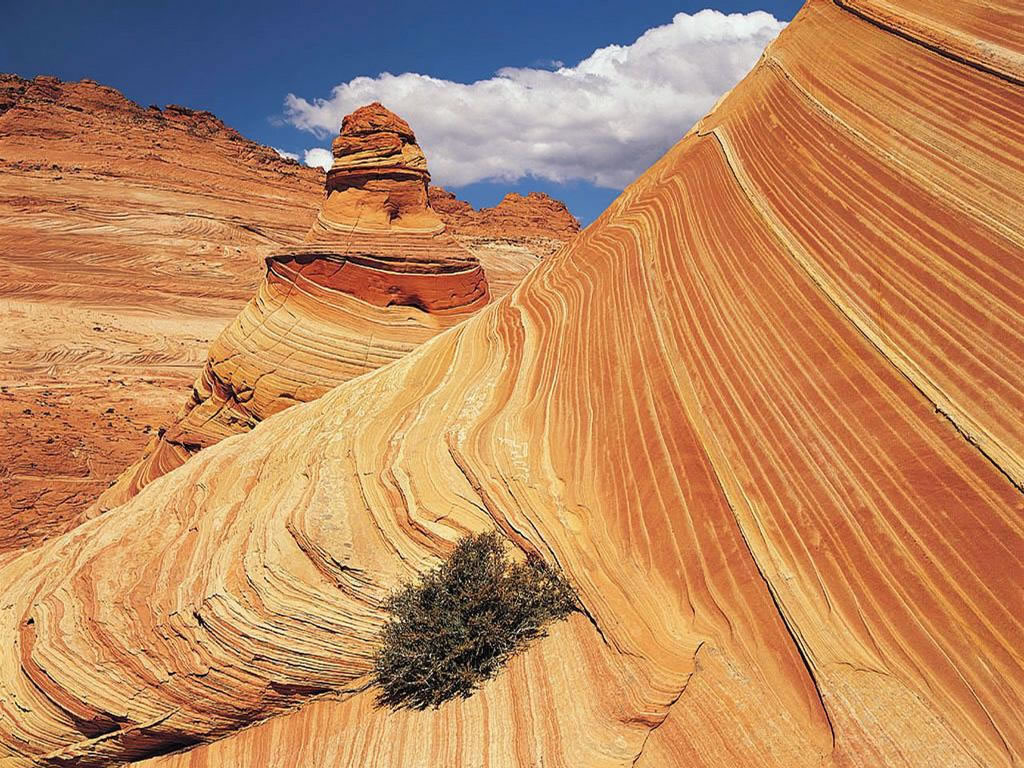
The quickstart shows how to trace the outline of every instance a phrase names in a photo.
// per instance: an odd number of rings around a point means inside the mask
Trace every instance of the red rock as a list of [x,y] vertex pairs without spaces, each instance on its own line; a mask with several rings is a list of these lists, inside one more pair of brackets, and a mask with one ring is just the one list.
[[[630,768],[915,768],[919,766],[1012,768],[1024,761],[1022,623],[1024,343],[1022,67],[1024,12],[1018,3],[811,0],[738,86],[558,255],[545,261],[510,294],[403,357],[202,452],[122,507],[0,565],[0,746],[12,764],[103,766],[153,757],[146,768],[257,766],[276,768],[453,766]],[[368,686],[387,594],[433,567],[467,531],[499,530],[521,554],[543,557],[572,581],[584,609],[522,654],[472,696],[424,712],[379,709]]]
[[415,137],[412,130],[407,122],[390,111],[379,102],[374,102],[357,109],[343,118],[340,132],[342,136],[363,136],[381,133],[392,133],[415,144]]
[[359,109],[344,118],[340,134],[332,144],[334,163],[327,175],[327,198],[321,219],[329,219],[334,227],[354,227],[360,231],[397,228],[438,233],[444,226],[430,207],[426,196],[429,179],[425,157],[407,123],[376,102]]
[[[211,346],[205,367],[177,419],[150,441],[142,458],[126,470],[87,513],[92,516],[124,503],[150,482],[188,460],[190,456],[228,436],[247,431],[263,420],[293,405],[319,397],[334,386],[401,357],[441,331],[462,321],[489,302],[488,280],[478,258],[447,232],[425,195],[429,178],[425,158],[406,122],[376,103],[347,115],[334,146],[335,162],[326,179],[326,198],[303,246],[286,249],[267,259],[267,274],[256,295]],[[495,269],[502,291],[508,290],[536,261],[505,250],[501,259],[477,244]]]
[[[9,388],[0,399],[0,464],[11,471],[0,470],[0,552],[21,548],[64,529],[138,456],[154,429],[174,414],[204,358],[207,345],[255,291],[264,257],[283,244],[301,242],[322,197],[323,172],[281,159],[275,151],[244,138],[210,114],[175,106],[142,108],[113,89],[90,81],[64,82],[52,77],[29,79],[0,74],[0,384]],[[21,411],[42,399],[49,405],[27,417]],[[112,403],[118,416],[99,418]]]
[[[8,386],[8,397],[0,397],[0,553],[25,547],[64,530],[145,450],[155,454],[140,485],[180,464],[194,449],[156,438],[157,427],[172,425],[205,362],[209,345],[259,288],[283,297],[297,260],[288,255],[261,280],[267,256],[304,239],[324,197],[324,173],[281,158],[273,149],[249,141],[208,112],[177,106],[142,108],[111,88],[92,82],[0,75],[0,385]],[[546,240],[509,243],[482,235],[456,239],[440,234],[423,238],[403,256],[378,247],[371,278],[354,290],[370,309],[361,328],[377,339],[379,354],[367,350],[369,336],[352,335],[351,314],[331,309],[335,361],[302,384],[299,374],[261,380],[273,403],[313,397],[331,382],[387,361],[451,321],[394,328],[374,308],[391,304],[427,308],[437,316],[482,296],[481,263],[496,294],[506,293],[551,247]],[[358,166],[404,163],[405,184],[367,180],[362,214],[373,212],[377,230],[441,229],[442,223],[425,205],[426,166],[410,128],[391,113],[377,107],[361,109],[337,144],[344,160],[337,184],[355,184]],[[430,290],[422,271],[422,245],[445,239],[441,251],[458,255],[441,268],[463,275],[454,290]],[[49,390],[62,393],[47,412],[21,413]],[[366,268],[354,256],[337,278],[341,281]],[[126,417],[105,421],[96,418],[113,402]],[[330,202],[338,215],[323,220],[346,226],[346,205]],[[314,302],[296,302],[306,317],[325,315]],[[385,270],[404,261],[396,282],[379,279]],[[251,379],[218,369],[242,391]],[[222,386],[202,373],[197,387]]]
[[580,230],[579,222],[568,210],[565,204],[542,193],[532,192],[525,196],[509,192],[497,206],[476,211],[469,203],[460,200],[452,193],[441,187],[433,186],[429,191],[431,205],[439,214],[453,233],[470,235],[474,234],[512,239],[533,238],[549,238],[568,243]]

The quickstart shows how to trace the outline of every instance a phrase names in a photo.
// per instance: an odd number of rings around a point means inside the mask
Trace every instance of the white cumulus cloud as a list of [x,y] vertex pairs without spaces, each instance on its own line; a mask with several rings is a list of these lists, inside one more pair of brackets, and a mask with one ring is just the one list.
[[[629,46],[611,45],[597,50],[573,67],[500,69],[492,78],[465,84],[416,73],[390,74],[357,78],[334,87],[329,97],[309,100],[289,93],[285,101],[285,118],[295,126],[324,139],[338,132],[343,115],[377,99],[409,122],[426,154],[435,182],[455,186],[483,180],[514,181],[529,175],[560,182],[579,178],[602,186],[619,188],[630,182],[659,157],[753,66],[761,52],[785,24],[764,11],[728,15],[710,9],[693,14],[678,13],[669,24],[650,29]],[[306,164],[317,164],[329,151],[317,148],[306,151]]]
[[282,150],[276,147],[271,147],[281,158],[291,160],[298,161],[299,157],[298,154]]
[[304,151],[304,164],[311,167],[319,167],[329,171],[333,162],[333,157],[331,151],[323,148],[311,148]]

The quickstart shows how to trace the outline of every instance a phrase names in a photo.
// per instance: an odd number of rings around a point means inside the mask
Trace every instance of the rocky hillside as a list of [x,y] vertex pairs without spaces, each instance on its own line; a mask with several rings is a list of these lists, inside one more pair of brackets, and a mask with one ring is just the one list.
[[[0,753],[11,765],[361,767],[478,766],[857,768],[943,766],[1010,768],[1024,762],[1024,618],[1021,589],[1024,489],[1024,285],[1021,186],[1024,20],[1019,5],[978,0],[810,0],[745,79],[567,247],[532,271],[514,291],[398,359],[203,451],[123,505],[0,566]],[[466,532],[496,530],[522,553],[545,559],[574,585],[582,607],[471,697],[421,712],[378,709],[367,685],[388,592],[432,568]]]
[[142,459],[129,468],[89,511],[92,516],[123,503],[145,485],[221,439],[248,430],[266,418],[296,404],[315,399],[336,385],[400,358],[436,334],[468,318],[491,300],[489,281],[492,274],[503,288],[518,282],[538,261],[504,245],[505,259],[479,259],[452,236],[427,197],[429,178],[426,159],[408,123],[376,102],[347,115],[333,144],[334,163],[326,178],[326,197],[303,244],[277,251],[267,259],[267,272],[256,294],[212,344],[204,368],[179,416],[150,441]]
[[163,421],[178,408],[210,341],[255,290],[264,256],[283,244],[300,241],[312,222],[322,194],[322,173],[282,159],[271,149],[247,140],[209,114],[180,107],[143,108],[110,88],[88,81],[69,83],[45,76],[29,80],[0,74],[0,551],[19,548],[59,530],[88,504],[131,462]]
[[[0,552],[18,549],[62,530],[112,482],[174,417],[204,362],[209,344],[257,290],[267,256],[304,239],[324,198],[324,173],[281,158],[274,150],[248,140],[210,114],[177,106],[145,108],[97,82],[0,76]],[[514,240],[485,233],[459,239],[467,258],[478,258],[492,271],[496,290],[507,291],[531,265],[563,244],[546,230]]]
[[[0,707],[0,750],[14,764],[98,766],[155,758],[146,766],[493,766],[873,768],[880,766],[1013,766],[1024,760],[1021,591],[1024,371],[1024,235],[1019,214],[1022,82],[1020,10],[976,0],[958,3],[811,0],[743,82],[570,245],[529,274],[519,288],[399,359],[201,452],[126,504],[0,566]],[[367,685],[385,594],[433,566],[465,532],[496,529],[520,550],[544,558],[570,578],[584,607],[473,696],[423,713],[379,710]]]

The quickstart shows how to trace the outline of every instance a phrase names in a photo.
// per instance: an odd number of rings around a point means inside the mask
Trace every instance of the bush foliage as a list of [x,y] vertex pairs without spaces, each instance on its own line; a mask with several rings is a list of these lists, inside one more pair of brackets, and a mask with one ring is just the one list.
[[437,706],[457,696],[465,698],[500,669],[507,660],[533,640],[546,634],[545,625],[566,618],[578,605],[568,581],[536,555],[516,564],[506,556],[500,534],[493,532],[462,538],[446,561],[425,575],[418,584],[407,586],[392,595],[385,606],[392,616],[382,632],[381,645],[375,660],[374,681],[380,688],[378,703],[389,707],[422,709]]

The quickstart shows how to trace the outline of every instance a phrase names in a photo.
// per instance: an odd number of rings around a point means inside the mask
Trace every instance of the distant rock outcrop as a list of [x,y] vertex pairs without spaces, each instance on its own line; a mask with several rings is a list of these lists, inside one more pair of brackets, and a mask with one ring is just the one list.
[[513,239],[545,237],[565,241],[571,240],[580,230],[580,223],[568,210],[565,204],[542,193],[532,192],[525,196],[515,193],[508,193],[496,207],[475,210],[468,202],[460,200],[452,193],[442,187],[432,186],[429,190],[430,203],[454,234],[483,235]]
[[[0,138],[4,152],[0,157],[5,173],[30,169],[35,161],[86,176],[106,170],[121,177],[138,177],[156,188],[175,187],[191,192],[199,182],[216,192],[227,188],[233,183],[265,183],[276,175],[303,180],[305,193],[316,193],[321,172],[282,158],[271,148],[250,141],[209,112],[176,105],[143,107],[125,98],[118,90],[87,79],[69,83],[47,75],[28,80],[12,74],[0,74]],[[267,192],[257,187],[246,189],[258,211]],[[167,172],[164,178],[155,172],[158,168]],[[294,221],[285,227],[294,232]]]
[[23,95],[30,81],[14,75],[0,73],[0,116],[18,102]]

